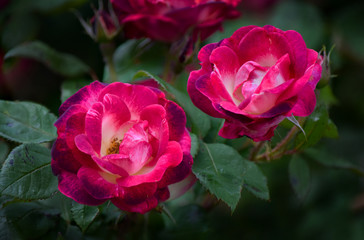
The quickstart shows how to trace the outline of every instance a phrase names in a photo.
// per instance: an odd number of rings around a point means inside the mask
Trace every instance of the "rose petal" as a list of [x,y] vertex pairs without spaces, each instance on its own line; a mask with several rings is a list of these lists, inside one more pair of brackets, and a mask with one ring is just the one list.
[[[105,94],[103,99],[103,103],[105,111],[105,117],[111,118],[109,121],[113,123],[115,129],[118,129],[121,125],[130,120],[130,112],[128,108],[124,102],[121,98],[115,95],[111,94]],[[105,119],[102,120],[105,121]]]
[[[146,36],[153,39],[166,42],[171,42],[177,40],[186,30],[185,28],[181,28],[181,25],[175,20],[171,18],[166,16],[162,16],[154,15],[155,16],[140,14],[135,14],[127,17],[122,20],[122,25],[123,23],[125,35],[129,38],[140,38]],[[176,31],[155,31],[155,29],[173,29]]]
[[140,119],[148,122],[149,133],[158,139],[161,137],[160,134],[162,125],[162,121],[166,118],[166,110],[161,105],[157,104],[152,104],[154,105],[150,105],[143,109],[141,113],[140,114]]
[[236,73],[239,68],[239,60],[237,56],[233,50],[228,47],[224,46],[220,46],[220,47],[215,48],[212,52],[210,56],[210,62],[214,64],[214,72],[218,73],[218,77],[222,82],[226,89],[230,95],[231,96],[233,96],[233,93],[235,85],[235,77]]
[[226,120],[223,127],[220,129],[219,134],[221,137],[233,139],[234,138],[240,137],[245,135],[257,142],[262,141],[269,140],[274,134],[274,130],[280,122],[287,118],[284,116],[276,116],[278,117],[267,119],[258,119],[248,124],[244,124],[236,120]]
[[56,126],[58,134],[63,134],[65,130],[68,119],[75,114],[80,113],[86,113],[87,111],[83,106],[79,104],[75,104],[75,105],[70,106],[57,120],[54,125]]
[[125,203],[127,204],[134,205],[139,204],[143,202],[147,199],[155,194],[157,190],[157,184],[155,183],[144,183],[139,185],[131,187],[127,187],[123,188],[124,193],[122,198]]
[[69,107],[73,105],[78,104],[82,105],[85,109],[89,109],[97,100],[99,92],[105,87],[105,85],[97,81],[96,81],[82,88],[69,98],[60,106],[59,111],[59,115],[62,115]]
[[77,135],[82,134],[85,132],[85,119],[86,113],[79,112],[71,116],[70,116],[66,124],[66,127],[64,131],[64,138],[66,139],[68,147],[72,149],[76,148],[74,140]]
[[92,105],[92,106],[88,111],[85,118],[85,132],[89,142],[97,154],[100,154],[102,138],[102,123],[104,115],[104,107],[102,103],[98,102]]
[[160,157],[157,161],[156,165],[150,169],[147,173],[140,175],[131,175],[124,178],[118,179],[118,185],[125,187],[130,187],[138,185],[142,183],[155,182],[160,181],[163,176],[165,172],[168,168],[177,166],[182,160],[183,156],[182,151],[180,145],[176,142],[170,141],[167,146],[165,154]]
[[153,209],[158,206],[158,201],[156,197],[154,196],[151,197],[146,199],[145,200],[145,201],[141,203],[133,205],[128,204],[120,198],[115,198],[111,199],[111,202],[116,206],[121,209],[125,211],[133,212],[137,212],[143,214]]
[[80,162],[77,160],[72,152],[68,147],[65,140],[66,139],[58,138],[53,145],[51,153],[52,157],[52,169],[54,174],[56,175],[60,174],[60,172],[64,170],[73,173],[77,173],[78,170],[81,166]]
[[309,115],[313,112],[316,105],[316,97],[314,92],[308,83],[302,90],[298,96],[297,102],[294,106],[292,110],[292,115],[297,116],[304,117]]
[[[129,175],[135,174],[141,170],[147,162],[151,160],[152,154],[152,148],[149,143],[145,142],[138,142],[136,143],[130,143],[131,147],[133,148],[128,148],[128,152],[123,149],[123,155],[121,154],[116,154],[114,158],[109,158],[109,161],[114,164],[125,170],[128,174]],[[120,158],[116,157],[120,155]]]
[[115,141],[120,141],[124,138],[124,134],[132,127],[134,123],[130,121],[131,115],[129,110],[124,102],[118,96],[110,94],[105,94],[103,101],[105,111],[102,118],[102,139],[100,151],[101,155],[104,156],[108,154],[109,149]]
[[165,106],[166,111],[167,113],[166,117],[168,122],[169,130],[169,140],[172,141],[180,141],[183,136],[184,136],[185,132],[186,121],[186,116],[183,109],[178,105],[172,101],[168,101]]
[[266,112],[272,108],[276,103],[278,96],[269,92],[259,92],[261,93],[254,94],[251,96],[251,100],[249,103],[243,110],[245,113],[253,115],[259,115]]
[[193,173],[191,172],[185,179],[179,182],[172,184],[168,186],[169,192],[170,194],[168,199],[171,200],[175,199],[181,196],[182,195],[194,185],[197,180],[197,179]]
[[105,200],[96,199],[91,196],[85,189],[80,181],[75,174],[70,173],[66,171],[63,171],[58,177],[59,183],[58,187],[61,193],[62,193],[68,197],[72,198],[72,199],[81,204],[92,205],[94,206],[102,204]]
[[[246,98],[249,98],[259,85],[260,85],[261,81],[266,73],[266,68],[261,67],[260,65],[255,62],[251,61],[248,61],[241,66],[236,74],[234,86],[234,90],[233,95],[238,101],[242,101]],[[244,89],[242,88],[243,86],[244,84]],[[251,80],[248,82],[246,81]]]
[[282,84],[288,80],[291,79],[290,74],[290,61],[289,56],[290,55],[286,54],[280,58],[276,63],[275,65],[269,68],[269,69],[262,80],[260,86],[256,89],[255,93],[257,93],[274,88]]
[[224,101],[228,101],[233,102],[233,100],[226,89],[218,75],[214,72],[213,71],[209,77],[205,76],[198,79],[197,80],[195,84],[197,90],[207,97],[208,97],[210,101],[214,103],[218,103]]
[[212,52],[218,45],[217,43],[210,43],[201,48],[201,49],[198,54],[198,58],[201,63],[203,72],[202,71],[200,75],[202,75],[213,70],[213,66],[210,61],[210,56]]
[[307,67],[307,48],[305,43],[301,35],[297,32],[292,30],[289,30],[284,32],[284,34],[288,41],[291,49],[290,54],[290,59],[294,66],[293,73],[295,74],[294,77],[297,78],[301,77],[304,73]]
[[256,27],[247,33],[242,39],[239,44],[238,49],[238,53],[241,62],[254,61],[264,67],[268,67],[272,66],[285,54],[289,51],[288,43],[285,37],[279,32],[275,32],[268,28],[264,28]]
[[162,179],[159,182],[157,187],[162,188],[166,187],[171,184],[174,184],[181,181],[187,177],[191,172],[191,169],[193,162],[192,156],[188,153],[183,155],[183,159],[179,165],[173,168],[170,168],[166,170]]
[[89,143],[89,138],[84,134],[79,134],[81,135],[77,135],[74,140],[75,142],[75,144],[80,151],[91,156],[95,155],[97,154],[94,149],[90,142]]
[[165,201],[169,199],[170,197],[170,193],[168,188],[167,187],[165,188],[157,189],[156,193],[155,194],[155,195],[159,202],[160,201]]
[[207,114],[213,117],[223,117],[223,115],[216,110],[213,106],[212,102],[206,95],[202,94],[198,88],[196,86],[196,81],[200,78],[202,79],[199,81],[207,81],[209,80],[208,76],[199,76],[198,71],[194,71],[190,73],[190,76],[188,80],[187,90],[190,97],[194,105]]
[[121,98],[123,102],[127,105],[130,111],[131,115],[131,120],[138,120],[140,112],[146,107],[150,105],[158,103],[158,95],[153,91],[147,87],[139,85],[134,85],[118,82],[109,85],[104,88],[101,92],[99,96],[99,101],[102,101],[106,94],[112,94],[117,96]]
[[[85,167],[83,167],[78,171],[77,176],[81,182],[86,191],[94,198],[97,199],[107,199],[119,196],[119,192],[118,187],[116,183],[116,180],[117,176],[109,174],[109,179],[111,179],[116,178],[114,179],[115,183],[111,183],[112,180],[108,181],[102,176],[100,171],[93,169]],[[107,173],[103,173],[103,175],[107,175]]]
[[191,148],[191,138],[189,133],[186,128],[185,129],[184,133],[182,137],[179,141],[179,143],[181,147],[184,154],[186,154],[184,153],[190,154]]
[[314,78],[313,73],[317,69],[315,65],[313,65],[307,69],[305,73],[302,77],[298,79],[293,81],[290,85],[286,87],[285,91],[281,94],[278,100],[278,102],[281,102],[287,99],[289,99],[293,97],[298,95],[309,81],[313,79]]
[[[234,49],[235,52],[238,52],[238,47],[240,42],[242,38],[254,28],[258,27],[257,26],[251,25],[250,26],[246,26],[242,27],[235,31],[231,37],[223,40],[223,45],[229,46],[230,48]],[[201,59],[198,60],[202,61]]]

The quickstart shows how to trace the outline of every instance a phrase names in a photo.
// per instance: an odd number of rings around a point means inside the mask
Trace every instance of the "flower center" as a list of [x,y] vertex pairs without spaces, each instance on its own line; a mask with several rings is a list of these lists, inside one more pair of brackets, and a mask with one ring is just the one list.
[[114,137],[111,142],[108,149],[107,150],[107,155],[112,154],[118,154],[119,152],[119,148],[120,144],[122,141],[122,139],[118,139],[117,137]]

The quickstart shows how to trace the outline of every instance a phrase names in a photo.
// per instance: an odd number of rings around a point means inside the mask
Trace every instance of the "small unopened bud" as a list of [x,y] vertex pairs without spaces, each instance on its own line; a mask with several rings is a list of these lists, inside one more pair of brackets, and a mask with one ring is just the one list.
[[335,77],[336,76],[331,74],[330,61],[330,57],[331,53],[333,50],[334,46],[332,47],[328,53],[327,54],[326,48],[324,45],[322,49],[319,54],[321,57],[322,55],[322,71],[321,78],[317,86],[317,88],[322,88],[328,84],[331,78]]
[[103,7],[102,1],[99,1],[99,9],[94,9],[94,15],[88,23],[82,18],[78,12],[75,12],[76,15],[89,36],[97,42],[106,42],[114,38],[118,34],[120,30],[120,26],[116,15],[113,10],[112,6],[110,3],[107,10]]

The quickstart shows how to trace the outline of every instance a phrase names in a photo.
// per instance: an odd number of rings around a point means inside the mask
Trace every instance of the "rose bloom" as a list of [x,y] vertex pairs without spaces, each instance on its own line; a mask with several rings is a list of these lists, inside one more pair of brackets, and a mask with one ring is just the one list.
[[156,40],[167,42],[172,42],[184,37],[182,36],[192,29],[195,36],[199,35],[202,40],[206,39],[210,35],[221,28],[221,24],[223,20],[239,17],[239,12],[234,8],[241,0],[151,0],[111,0],[112,5],[119,20],[124,29],[126,36],[130,38],[138,38],[147,37]]
[[126,211],[144,213],[156,207],[158,203],[181,195],[193,185],[195,178],[191,171],[193,160],[190,153],[191,141],[189,134],[185,126],[186,118],[183,109],[173,102],[166,99],[164,93],[156,89],[140,85],[132,85],[124,83],[114,83],[107,85],[96,81],[80,90],[62,104],[59,110],[60,117],[55,124],[58,131],[58,137],[52,148],[52,169],[59,181],[59,190],[65,195],[82,204],[97,205],[109,200],[119,208]]
[[201,69],[190,73],[188,84],[188,92],[194,104],[204,112],[214,117],[225,119],[225,123],[219,133],[222,137],[231,139],[246,135],[256,141],[270,140],[274,133],[274,128],[287,117],[296,116],[308,116],[314,110],[316,103],[314,89],[321,76],[321,58],[316,51],[307,48],[300,34],[295,31],[283,31],[272,26],[259,27],[255,26],[247,26],[239,29],[229,38],[223,40],[218,43],[208,44],[200,50],[198,57],[201,62]]

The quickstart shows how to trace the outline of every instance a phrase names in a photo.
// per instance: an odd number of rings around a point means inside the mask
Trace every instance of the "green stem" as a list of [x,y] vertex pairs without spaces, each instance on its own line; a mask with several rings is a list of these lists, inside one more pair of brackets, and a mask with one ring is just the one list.
[[[271,160],[280,159],[282,156],[287,155],[293,154],[297,152],[295,149],[290,151],[285,151],[286,146],[292,139],[297,133],[300,129],[296,126],[293,126],[287,134],[285,138],[280,142],[268,153],[264,153],[257,156],[256,161],[262,160],[264,159]],[[306,119],[300,118],[302,119],[298,122],[301,124],[303,124],[305,120]]]
[[108,69],[110,78],[109,77],[108,82],[117,82],[118,80],[116,72],[115,65],[113,60],[113,56],[115,49],[115,47],[113,43],[101,43],[100,45],[100,49],[103,56],[104,61]]
[[168,52],[166,58],[166,60],[163,72],[163,80],[168,81],[166,82],[173,83],[174,81],[175,75],[173,69],[174,71],[173,62],[174,64],[174,59],[170,52]]
[[162,205],[161,211],[171,220],[173,224],[176,224],[176,220],[175,219],[169,210],[165,205]]
[[250,160],[252,161],[256,161],[256,157],[263,145],[264,145],[265,141],[260,141],[262,142],[257,143],[253,149],[252,150],[250,154]]

